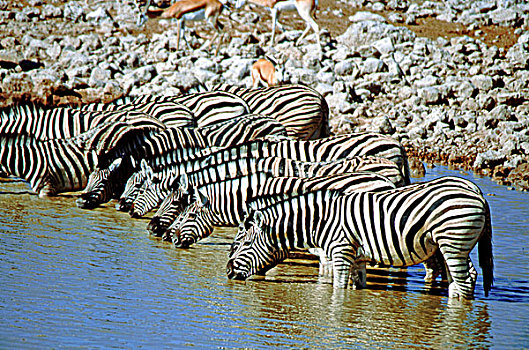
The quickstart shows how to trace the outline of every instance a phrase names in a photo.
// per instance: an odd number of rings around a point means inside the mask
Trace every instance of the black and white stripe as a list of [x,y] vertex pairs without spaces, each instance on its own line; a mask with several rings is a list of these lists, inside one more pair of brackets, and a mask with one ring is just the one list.
[[[63,107],[48,109],[31,104],[26,105],[16,105],[0,111],[0,134],[8,135],[27,135],[42,141],[57,139],[66,139],[78,136],[104,124],[108,124],[112,122],[130,122],[135,119],[145,119],[149,116],[140,111],[129,110],[123,111],[88,111],[71,108]],[[161,128],[165,127],[163,123],[158,123]],[[150,122],[156,122],[152,118]]]
[[384,192],[354,193],[345,194],[335,191],[316,191],[296,196],[271,204],[268,198],[258,198],[248,206],[254,208],[241,226],[233,245],[227,269],[228,277],[244,279],[255,273],[264,272],[286,257],[290,248],[321,247],[333,262],[334,285],[341,287],[347,287],[351,267],[358,268],[360,284],[365,284],[365,262],[373,262],[390,266],[410,266],[423,262],[440,250],[453,280],[449,288],[449,297],[472,298],[477,274],[469,258],[469,253],[478,242],[480,266],[483,270],[484,288],[486,296],[491,288],[493,277],[492,236],[489,207],[481,192],[475,190],[475,185],[466,183],[462,179],[442,178],[428,183],[416,184]]
[[[170,228],[168,233],[172,236],[175,246],[188,246],[202,238],[212,230],[212,226],[235,226],[241,221],[246,210],[246,203],[255,196],[259,197],[264,195],[281,197],[287,193],[292,194],[324,188],[341,189],[346,192],[355,191],[380,191],[395,188],[395,185],[386,178],[380,175],[372,173],[349,173],[309,178],[285,177],[275,177],[273,173],[258,172],[249,176],[243,176],[194,186],[191,190],[194,195],[186,198],[193,198],[193,202],[187,203],[185,210]],[[188,229],[189,225],[198,226],[193,221],[201,221],[198,227],[208,227],[208,231],[200,232]]]
[[243,142],[271,136],[280,136],[287,137],[287,132],[285,126],[276,120],[262,115],[251,114],[241,116],[222,122],[216,123],[212,125],[204,126],[197,128],[197,131],[201,133],[209,145],[223,147],[233,146]]
[[166,167],[159,173],[154,174],[150,189],[144,189],[141,196],[135,198],[135,216],[143,216],[154,207],[148,205],[153,202],[152,198],[159,200],[165,196],[165,200],[161,202],[160,207],[153,217],[148,227],[151,232],[158,235],[162,234],[174,220],[177,214],[173,207],[181,208],[177,194],[181,192],[172,184],[178,184],[181,175],[185,173],[189,175],[190,182],[194,185],[200,186],[234,177],[238,174],[245,174],[261,172],[270,172],[275,176],[301,177],[305,178],[355,172],[370,172],[384,176],[391,182],[397,186],[402,186],[403,178],[396,164],[385,159],[373,157],[358,157],[322,162],[306,162],[277,157],[241,158],[230,161],[232,154],[221,150],[207,156],[174,168]]
[[220,91],[228,91],[239,96],[247,102],[252,113],[265,115],[276,119],[284,125],[287,129],[288,135],[295,138],[304,140],[321,138],[330,136],[330,130],[328,121],[329,117],[329,107],[323,96],[315,90],[307,86],[294,84],[255,89],[249,89],[226,84],[220,84],[213,87],[212,90]]
[[86,185],[88,174],[92,171],[96,163],[96,154],[76,139],[40,141],[26,135],[18,136],[0,136],[0,171],[20,178],[28,182],[33,191],[41,196],[54,195],[61,192],[81,190]]

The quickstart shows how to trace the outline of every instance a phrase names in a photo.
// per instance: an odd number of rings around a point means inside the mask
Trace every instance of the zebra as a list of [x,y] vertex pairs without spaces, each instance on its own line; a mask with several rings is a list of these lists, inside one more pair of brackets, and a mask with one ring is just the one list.
[[39,196],[54,195],[61,192],[79,190],[86,185],[88,174],[92,171],[99,160],[99,154],[106,151],[113,143],[118,141],[120,137],[124,137],[142,133],[147,130],[158,129],[159,125],[157,121],[153,122],[151,117],[134,119],[129,122],[107,122],[74,137],[63,139],[52,139],[43,141],[32,135],[20,134],[21,135],[0,134],[1,154],[0,158],[2,171],[21,178],[29,182],[30,186]]
[[329,119],[329,107],[324,97],[317,91],[307,86],[291,84],[255,89],[251,89],[225,84],[220,84],[212,87],[212,91],[227,91],[239,96],[247,102],[252,113],[265,115],[276,119],[286,126],[288,134],[291,137],[304,140],[322,138],[327,137],[331,135],[328,119]]
[[[282,136],[286,135],[284,126],[275,120],[261,116],[255,115],[245,115],[228,121],[210,126],[201,127],[196,129],[196,132],[203,136],[205,141],[210,147],[221,146],[225,147],[229,146],[233,146],[241,142],[271,135],[278,135]],[[106,189],[108,190],[114,186],[109,186],[107,179],[111,174],[107,171],[103,174],[93,174],[93,180],[90,184],[91,188],[85,189],[84,197],[88,197],[92,199],[90,205],[81,201],[77,203],[85,208],[89,208],[100,203],[110,200],[112,196],[101,193]],[[133,195],[137,196],[139,192],[149,194],[145,190],[137,191],[133,191],[138,182],[148,180],[140,171],[125,188],[126,192],[122,199],[118,205],[118,210],[129,211],[135,217],[144,215],[147,211],[138,212],[131,208],[132,202],[127,197]],[[162,198],[155,199],[147,197],[148,202],[151,207],[159,202]],[[153,184],[150,181],[148,185]]]
[[105,203],[118,196],[123,192],[124,185],[122,180],[130,168],[134,168],[135,160],[131,157],[121,157],[115,159],[108,168],[100,169],[96,167],[90,174],[87,181],[87,184],[79,197],[76,201],[77,206],[84,209],[92,209],[103,203]]
[[224,147],[236,145],[242,142],[267,137],[272,135],[279,136],[287,136],[287,132],[285,126],[276,120],[265,116],[254,114],[240,116],[223,122],[221,122],[211,125],[196,128],[203,136],[209,145],[213,146]]
[[323,139],[311,140],[273,139],[275,138],[248,141],[212,154],[211,158],[218,156],[225,160],[225,154],[229,154],[232,159],[247,157],[262,157],[273,156],[296,160],[311,162],[318,162],[349,158],[357,156],[373,156],[390,160],[397,164],[404,178],[404,184],[410,183],[407,155],[402,145],[396,140],[381,134],[370,132],[361,132],[329,137]]
[[81,106],[81,110],[95,111],[116,112],[133,111],[145,113],[161,121],[168,127],[195,127],[197,126],[195,114],[185,105],[171,101],[149,101],[136,103],[134,100],[129,98],[128,100],[124,101],[118,100],[119,102],[114,101],[106,104],[100,103],[95,103]]
[[132,108],[136,105],[148,103],[161,103],[170,102],[183,105],[189,109],[194,116],[197,127],[206,126],[214,124],[252,113],[246,101],[240,97],[227,91],[209,91],[183,95],[171,96],[161,96],[147,95],[139,96],[133,99],[127,104],[103,104],[87,105],[82,108],[101,110],[112,110]]
[[329,175],[351,172],[373,172],[384,176],[397,186],[401,186],[404,182],[402,175],[396,164],[385,159],[373,157],[356,157],[324,162],[306,162],[276,157],[248,158],[243,158],[218,164],[225,167],[207,168],[207,162],[212,158],[219,161],[214,153],[204,160],[199,162],[197,167],[187,166],[186,170],[164,168],[165,173],[154,174],[150,183],[151,189],[144,188],[141,196],[137,196],[135,200],[135,215],[140,216],[144,215],[161,201],[160,207],[151,220],[148,227],[149,232],[156,235],[161,235],[175,219],[176,214],[172,207],[180,208],[179,200],[178,181],[182,173],[189,173],[190,169],[197,169],[205,174],[192,181],[196,184],[207,184],[207,177],[211,177],[216,181],[225,177],[230,170],[224,168],[243,168],[250,172],[267,171],[272,171],[275,176],[306,177]]
[[[406,154],[399,142],[393,139],[377,133],[357,133],[331,137],[325,139],[305,141],[301,140],[270,140],[262,139],[249,141],[209,154],[206,161],[216,161],[220,163],[230,159],[238,159],[250,157],[262,158],[268,156],[273,156],[296,160],[315,162],[322,161],[327,161],[358,156],[375,156],[389,159],[398,165],[404,177],[404,183],[409,184],[409,173]],[[196,154],[191,156],[186,160],[181,159],[177,163],[197,161],[202,155]],[[167,167],[173,163],[166,161],[163,165]],[[152,207],[145,210],[144,214],[149,211]],[[167,192],[167,187],[162,189]]]
[[478,244],[479,261],[483,272],[483,287],[487,297],[493,283],[492,231],[489,205],[482,194],[462,186],[460,182],[451,183],[450,179],[444,180],[415,184],[383,192],[361,192],[345,194],[335,190],[320,190],[294,196],[271,204],[265,197],[256,199],[249,204],[249,212],[239,229],[231,249],[227,266],[227,277],[234,279],[245,279],[254,274],[265,272],[287,257],[289,249],[316,247],[322,248],[333,261],[333,283],[335,287],[347,288],[351,267],[356,268],[360,286],[365,288],[365,264],[372,262],[390,266],[411,266],[427,260],[439,249],[446,263],[451,279],[449,290],[449,298],[473,298],[477,274],[468,254]]
[[[142,187],[145,180],[145,175],[143,171],[139,170],[134,172],[127,180],[125,184],[124,188],[119,198],[118,202],[115,206],[116,210],[120,211],[124,211],[128,212],[131,208],[135,198],[137,197]],[[100,202],[103,203],[103,201]]]
[[117,111],[133,111],[145,113],[163,122],[167,127],[184,128],[188,127],[193,128],[197,127],[197,121],[193,112],[185,105],[171,101],[164,101],[162,102],[155,101],[151,102],[118,105],[116,108]]
[[[191,154],[193,154],[208,147],[201,135],[193,129],[168,128],[164,130],[156,130],[139,134],[131,135],[131,137],[117,137],[112,144],[105,147],[105,152],[98,152],[98,168],[95,174],[92,174],[93,181],[90,188],[85,188],[83,195],[75,203],[80,207],[89,209],[109,200],[123,191],[123,179],[129,178],[134,172],[135,167],[131,166],[136,160],[143,159],[155,167],[161,167],[171,163],[177,163]],[[126,162],[127,166],[111,167],[112,163],[121,157],[130,157],[132,162]],[[114,173],[119,170],[118,175]]]
[[[213,231],[213,226],[235,226],[241,221],[246,209],[246,204],[254,194],[258,196],[264,193],[278,196],[285,193],[296,193],[325,188],[342,189],[346,192],[353,191],[379,191],[395,188],[395,186],[384,177],[373,173],[350,173],[310,178],[278,177],[265,176],[261,173],[239,178],[235,178],[201,187],[193,186],[181,204],[181,213],[162,238],[172,241],[174,246],[180,248],[187,248],[199,240],[209,236]],[[320,275],[327,275],[332,265],[324,252],[319,249],[314,249],[310,252],[320,257]],[[253,190],[239,190],[246,184]]]
[[[276,177],[273,172],[257,172],[251,174],[218,181],[213,181],[208,184],[193,185],[191,191],[195,195],[188,195],[186,199],[193,198],[193,202],[184,203],[185,210],[168,230],[173,239],[174,245],[178,247],[186,247],[211,233],[214,226],[236,226],[241,220],[246,206],[246,202],[255,196],[261,196],[265,193],[270,196],[280,196],[286,193],[294,193],[321,188],[343,189],[347,192],[352,191],[378,191],[392,189],[396,186],[383,176],[373,173],[349,173],[309,178],[285,177]],[[191,221],[202,221],[201,227],[208,227],[206,231],[199,232],[191,230],[187,232],[183,227]],[[184,193],[189,186],[184,179],[182,186]]]
[[[135,120],[136,125],[139,125],[141,120],[145,120],[151,124],[156,123],[155,119],[150,118],[144,113],[132,110],[126,111],[86,111],[65,107],[46,109],[35,104],[30,104],[26,105],[18,105],[5,109],[0,112],[0,134],[23,135],[27,135],[41,141],[45,141],[55,139],[66,139],[74,137],[87,132],[96,127],[113,122],[130,122]],[[158,124],[161,129],[165,128],[164,123],[158,122]]]
[[86,185],[87,177],[93,168],[97,160],[97,154],[85,145],[81,135],[75,138],[41,141],[27,135],[10,136],[0,136],[0,171],[20,178],[28,182],[32,190],[41,197],[55,195],[62,192],[79,190]]
[[[282,160],[284,164],[275,165],[285,168],[283,176],[291,176],[306,177],[314,170],[314,174],[325,175],[341,172],[366,171],[373,171],[388,177],[398,186],[410,183],[405,152],[400,145],[391,139],[384,145],[385,137],[380,138],[370,133],[359,133],[330,138],[322,141],[294,141],[286,140],[274,142],[263,140],[249,142],[229,148],[219,150],[204,156],[199,154],[190,157],[187,164],[194,162],[200,166],[190,167],[196,170],[214,162],[220,163],[235,159],[240,159],[248,157],[275,159],[279,156],[290,160],[292,169],[299,170],[290,170],[287,160]],[[171,203],[162,203],[158,211],[154,216],[150,226],[155,234],[161,234],[175,217],[171,210]],[[170,185],[175,181],[182,172],[190,171],[187,165],[186,170],[174,171],[165,181],[166,187],[162,184],[160,190],[165,192],[159,196],[168,196],[167,191],[171,191]],[[394,161],[386,161],[382,158],[369,156],[370,154],[386,156]],[[168,198],[168,202],[175,202],[179,196],[175,193]],[[304,163],[296,163],[291,159],[304,159]],[[361,157],[356,156],[354,152],[368,154]],[[400,163],[401,167],[395,165],[395,161]],[[146,208],[144,213],[153,208]],[[402,168],[403,174],[398,170]],[[145,192],[146,196],[150,192]]]

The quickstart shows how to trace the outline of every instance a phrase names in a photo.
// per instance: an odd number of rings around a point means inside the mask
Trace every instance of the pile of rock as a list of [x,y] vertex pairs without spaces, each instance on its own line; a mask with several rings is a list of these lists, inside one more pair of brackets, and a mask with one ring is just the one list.
[[[290,30],[278,36],[279,43],[268,52],[284,63],[284,75],[289,82],[308,84],[325,95],[331,110],[333,132],[338,133],[369,130],[388,134],[399,139],[413,156],[432,163],[439,162],[478,171],[521,189],[529,189],[528,158],[529,148],[529,5],[522,1],[429,1],[418,5],[409,1],[370,1],[354,0],[353,5],[373,10],[358,12],[348,18],[342,34],[333,38],[324,30],[322,34],[322,51],[317,48],[312,34],[300,48],[292,44],[302,31]],[[176,28],[170,21],[151,21],[148,28],[141,33],[134,25],[136,17],[131,6],[125,2],[57,1],[45,4],[39,0],[30,0],[25,7],[0,0],[0,24],[3,28],[0,43],[0,103],[6,105],[18,100],[35,100],[50,104],[104,102],[126,95],[185,93],[217,82],[250,85],[250,65],[262,54],[268,35],[252,33],[242,24],[226,39],[218,57],[199,49],[176,52]],[[489,46],[480,40],[467,36],[427,39],[396,23],[412,23],[425,16],[457,22],[476,29],[481,25],[495,24],[517,27],[518,43],[507,49]],[[256,23],[255,13],[232,13],[231,17],[243,23]],[[188,34],[189,44],[197,48],[204,41]],[[323,14],[340,16],[339,11],[322,10]],[[388,14],[385,18],[375,13],[381,11]]]

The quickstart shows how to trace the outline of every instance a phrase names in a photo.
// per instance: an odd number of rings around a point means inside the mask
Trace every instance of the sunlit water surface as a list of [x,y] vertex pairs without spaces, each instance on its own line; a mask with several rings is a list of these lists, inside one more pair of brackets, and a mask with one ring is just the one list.
[[[424,272],[421,266],[404,269],[369,269],[368,288],[364,290],[334,290],[328,279],[318,278],[317,261],[303,257],[292,259],[270,271],[265,278],[240,282],[227,280],[225,270],[229,245],[235,231],[231,229],[217,229],[213,236],[186,250],[176,250],[168,243],[149,237],[145,229],[148,220],[133,220],[113,209],[114,203],[93,211],[77,209],[71,197],[44,199],[28,194],[26,184],[18,182],[0,182],[0,348],[50,348],[54,347],[93,348],[169,347],[220,348],[479,348],[529,348],[529,194],[507,190],[485,178],[478,178],[437,167],[429,170],[426,180],[445,175],[460,175],[475,181],[487,195],[491,207],[494,233],[495,283],[489,298],[484,298],[480,275],[476,289],[476,300],[461,303],[448,301],[446,284],[439,283],[428,289],[422,281]],[[476,250],[471,257],[477,265]]]

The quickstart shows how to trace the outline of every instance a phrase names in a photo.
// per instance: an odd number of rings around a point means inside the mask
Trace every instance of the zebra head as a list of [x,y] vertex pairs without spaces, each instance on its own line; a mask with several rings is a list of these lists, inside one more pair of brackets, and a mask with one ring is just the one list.
[[250,211],[240,226],[231,248],[227,265],[227,274],[230,279],[244,280],[255,274],[264,274],[278,263],[286,258],[288,254],[287,250],[280,247],[275,242],[278,239],[272,239],[268,231],[268,224],[264,214],[260,211],[250,207]]
[[122,158],[118,158],[113,161],[109,167],[104,169],[96,168],[89,176],[87,185],[84,191],[76,201],[76,205],[80,208],[87,209],[92,209],[98,206],[99,204],[107,202],[111,199],[118,190],[119,184],[116,174],[119,170],[122,163]]
[[174,246],[180,248],[187,248],[192,244],[203,238],[208,237],[214,230],[208,215],[210,202],[208,197],[198,189],[192,188],[192,194],[193,202],[185,208],[183,212],[178,217],[169,230]]
[[144,181],[137,194],[130,208],[129,213],[130,217],[137,218],[143,216],[160,203],[161,200],[167,195],[167,191],[162,191],[160,184],[163,179],[162,175],[155,173],[151,166],[143,159],[142,160],[140,166],[144,177]]
[[161,203],[157,211],[152,218],[147,227],[147,230],[154,235],[169,240],[171,239],[168,230],[175,220],[186,207],[191,204],[192,200],[190,191],[188,189],[189,187],[187,175],[183,174],[170,185],[170,191]]
[[127,181],[124,189],[121,195],[117,204],[116,205],[116,209],[120,211],[129,211],[141,188],[145,180],[145,176],[141,171],[137,171],[130,176]]

